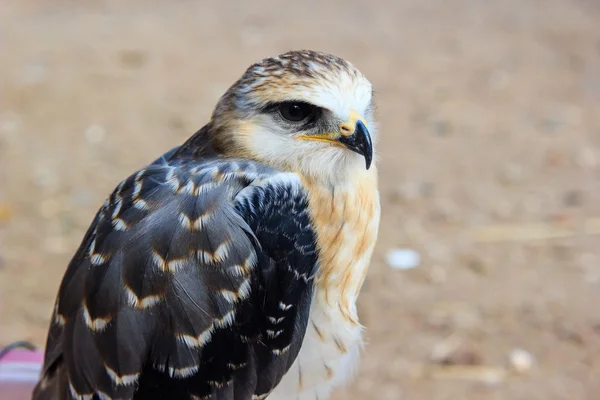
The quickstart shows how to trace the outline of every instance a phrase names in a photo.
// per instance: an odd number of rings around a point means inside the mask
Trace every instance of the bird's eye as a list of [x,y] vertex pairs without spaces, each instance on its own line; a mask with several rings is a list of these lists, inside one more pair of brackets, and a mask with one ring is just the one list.
[[301,122],[314,115],[316,111],[316,107],[312,106],[312,105],[300,102],[287,102],[281,104],[279,108],[279,112],[284,119],[291,122]]

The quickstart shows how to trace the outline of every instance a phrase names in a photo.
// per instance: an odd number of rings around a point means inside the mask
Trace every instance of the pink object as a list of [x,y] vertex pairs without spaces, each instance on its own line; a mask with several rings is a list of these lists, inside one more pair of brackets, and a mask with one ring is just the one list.
[[32,391],[39,377],[43,361],[43,353],[38,351],[16,349],[11,351],[0,360],[0,400],[25,400],[31,398]]
[[43,363],[44,354],[39,351],[23,350],[17,349],[12,351],[0,360],[0,365],[6,363],[16,362],[35,363],[39,364]]

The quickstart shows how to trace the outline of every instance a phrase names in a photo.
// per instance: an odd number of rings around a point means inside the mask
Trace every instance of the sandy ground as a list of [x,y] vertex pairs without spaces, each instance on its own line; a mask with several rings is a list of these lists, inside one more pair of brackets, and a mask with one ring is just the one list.
[[[51,306],[62,274],[98,206],[119,180],[183,140],[206,122],[215,101],[251,62],[297,47],[329,51],[353,61],[372,81],[376,89],[380,127],[379,154],[383,218],[376,255],[358,307],[369,338],[359,375],[350,388],[337,394],[335,399],[570,399],[600,399],[600,2],[589,0],[500,0],[367,1],[233,2],[173,1],[169,2],[67,1],[3,0],[0,13],[0,344],[26,338],[43,347]],[[399,247],[418,250],[422,258],[418,268],[396,271],[385,263],[388,250]]]

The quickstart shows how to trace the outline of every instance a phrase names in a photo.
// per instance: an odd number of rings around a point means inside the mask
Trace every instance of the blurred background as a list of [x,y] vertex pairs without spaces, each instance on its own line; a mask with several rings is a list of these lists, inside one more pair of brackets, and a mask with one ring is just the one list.
[[119,181],[181,142],[206,123],[218,97],[255,61],[292,49],[307,48],[329,52],[350,60],[370,78],[376,88],[380,129],[378,151],[383,216],[377,251],[358,306],[368,341],[357,380],[334,399],[570,399],[599,399],[600,379],[600,3],[596,0],[477,0],[315,1],[131,1],[1,0],[0,15],[0,346],[23,338],[43,347],[53,301],[63,272],[100,204]]

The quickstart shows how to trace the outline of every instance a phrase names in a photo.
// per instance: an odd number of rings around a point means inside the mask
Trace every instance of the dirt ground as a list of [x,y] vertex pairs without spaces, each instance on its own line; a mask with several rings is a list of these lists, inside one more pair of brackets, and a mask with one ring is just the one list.
[[[325,1],[277,2],[269,0],[208,2],[200,1],[56,1],[2,0],[0,18],[0,345],[26,338],[43,347],[52,304],[64,270],[99,205],[121,179],[185,139],[206,122],[218,97],[253,61],[294,48],[310,48],[334,53],[353,62],[370,78],[376,88],[380,126],[379,155],[383,217],[377,252],[358,306],[368,340],[358,377],[347,390],[338,392],[335,399],[423,399],[432,400],[493,399],[600,399],[600,3],[593,0],[537,0]],[[410,270],[391,269],[385,255],[393,248],[412,248],[421,254],[421,264]]]

